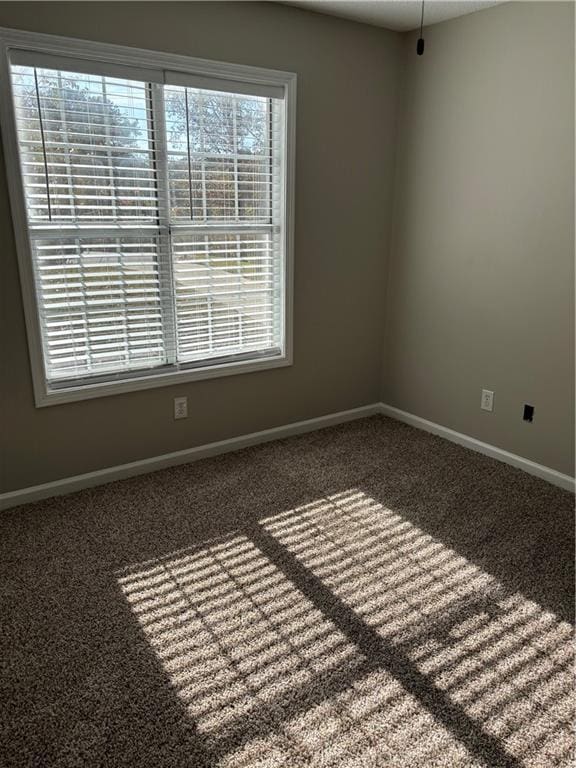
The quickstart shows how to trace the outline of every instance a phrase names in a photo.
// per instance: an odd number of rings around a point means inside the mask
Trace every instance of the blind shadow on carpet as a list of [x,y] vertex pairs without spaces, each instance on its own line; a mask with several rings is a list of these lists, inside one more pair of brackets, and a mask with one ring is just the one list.
[[260,765],[313,766],[522,766],[569,765],[572,746],[572,653],[570,624],[503,583],[359,488],[350,488],[267,518],[252,520],[237,529],[194,546],[119,569],[117,582],[193,724],[210,764],[231,768]]

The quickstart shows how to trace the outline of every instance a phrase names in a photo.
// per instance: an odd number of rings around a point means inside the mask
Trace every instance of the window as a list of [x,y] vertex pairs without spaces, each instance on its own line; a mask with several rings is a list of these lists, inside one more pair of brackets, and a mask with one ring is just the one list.
[[3,36],[11,93],[3,94],[2,115],[8,157],[17,158],[11,193],[18,242],[36,396],[39,405],[290,363],[291,220],[291,141],[295,79],[293,75],[58,39],[10,31]]

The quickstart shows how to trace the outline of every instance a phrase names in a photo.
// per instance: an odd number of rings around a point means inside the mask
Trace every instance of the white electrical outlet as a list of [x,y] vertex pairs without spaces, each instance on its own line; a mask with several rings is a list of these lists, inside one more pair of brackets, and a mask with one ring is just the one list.
[[493,408],[494,392],[492,391],[483,389],[481,399],[481,409],[492,412]]
[[174,399],[174,419],[180,419],[187,418],[188,414],[187,401],[187,397],[178,397]]

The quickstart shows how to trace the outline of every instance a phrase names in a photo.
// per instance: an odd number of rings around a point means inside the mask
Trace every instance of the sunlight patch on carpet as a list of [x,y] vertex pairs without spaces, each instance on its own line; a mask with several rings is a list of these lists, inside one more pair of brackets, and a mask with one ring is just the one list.
[[[572,646],[570,626],[519,593],[509,593],[491,576],[409,522],[361,492],[351,489],[263,520],[258,528],[278,546],[278,562],[268,556],[249,527],[232,535],[127,568],[117,575],[121,589],[216,764],[228,768],[263,766],[478,766],[486,764],[420,701],[387,663],[379,642],[424,677],[482,733],[498,741],[514,765],[533,766],[569,764],[572,745]],[[374,656],[345,627],[350,611],[377,641]],[[298,578],[290,578],[290,562],[298,562]]]

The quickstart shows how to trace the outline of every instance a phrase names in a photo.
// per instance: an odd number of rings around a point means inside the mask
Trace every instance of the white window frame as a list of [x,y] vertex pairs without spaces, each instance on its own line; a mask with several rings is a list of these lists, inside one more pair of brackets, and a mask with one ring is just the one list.
[[[294,248],[294,178],[295,172],[296,74],[250,66],[206,60],[174,54],[10,29],[0,28],[0,115],[9,193],[14,228],[36,406],[40,407],[128,392],[293,365],[293,270]],[[244,84],[279,87],[284,95],[285,135],[283,200],[284,232],[283,246],[284,268],[284,300],[282,310],[284,344],[280,355],[258,360],[234,361],[163,373],[151,371],[145,374],[105,381],[51,389],[46,380],[26,208],[19,158],[19,149],[10,74],[10,53],[20,50],[78,59],[80,68],[83,61],[100,62],[109,66],[135,67],[141,72],[149,70],[152,81],[159,70],[168,70],[197,78],[200,84],[203,78],[220,79],[224,90],[235,85],[241,93]]]

